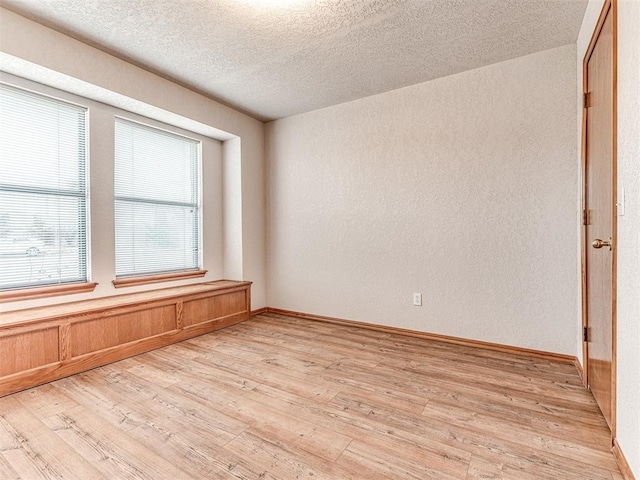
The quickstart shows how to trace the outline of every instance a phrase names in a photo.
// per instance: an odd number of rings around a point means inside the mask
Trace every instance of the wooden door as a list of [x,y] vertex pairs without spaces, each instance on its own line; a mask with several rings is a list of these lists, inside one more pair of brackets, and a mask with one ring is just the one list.
[[614,192],[615,188],[614,87],[614,44],[612,11],[609,4],[604,10],[589,51],[585,59],[585,147],[584,169],[585,213],[584,256],[585,260],[586,354],[586,374],[587,382],[609,426],[613,428],[612,417],[613,408],[614,332],[613,290],[615,234]]

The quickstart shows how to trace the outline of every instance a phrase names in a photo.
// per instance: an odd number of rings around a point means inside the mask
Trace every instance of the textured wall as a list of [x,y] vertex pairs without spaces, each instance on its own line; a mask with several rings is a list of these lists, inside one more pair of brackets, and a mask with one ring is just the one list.
[[[237,211],[224,213],[235,215],[233,237],[240,240],[241,248],[224,248],[223,253],[242,256],[226,262],[229,271],[237,272],[240,267],[242,279],[253,281],[252,294],[252,308],[265,307],[266,298],[265,269],[264,170],[264,129],[262,123],[250,117],[71,38],[6,10],[0,7],[0,51],[8,55],[0,55],[0,59],[18,59],[17,65],[25,64],[35,67],[28,71],[52,79],[67,78],[101,91],[111,92],[113,98],[126,100],[133,104],[142,104],[173,118],[187,119],[221,133],[227,132],[224,141],[238,136],[241,144],[223,150],[223,154],[229,152],[238,152],[240,165],[231,176],[240,180],[240,198],[232,199]],[[29,306],[59,302],[60,298],[2,304],[1,309],[24,308]],[[222,260],[211,266],[211,271],[223,275]],[[79,300],[92,295],[83,294],[64,297],[63,301]],[[228,242],[229,237],[221,237],[222,223],[212,226],[217,229],[215,235]],[[155,284],[145,288],[162,288],[168,284]],[[102,294],[123,293],[110,290]],[[102,280],[109,284],[112,278]],[[103,256],[95,259],[102,263]]]
[[[577,315],[576,187],[575,46],[569,45],[448,77],[267,124],[268,192],[268,302],[269,306],[569,354],[576,354],[575,319]],[[423,307],[411,306],[412,292],[423,293]]]
[[624,188],[625,198],[624,215],[618,216],[617,341],[617,438],[636,477],[640,479],[640,290],[640,50],[640,0],[619,0],[618,5],[618,180],[619,193]]

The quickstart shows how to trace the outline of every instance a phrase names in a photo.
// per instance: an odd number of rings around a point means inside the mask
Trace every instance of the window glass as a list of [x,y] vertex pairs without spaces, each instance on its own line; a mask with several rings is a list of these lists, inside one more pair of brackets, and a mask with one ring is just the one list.
[[197,270],[200,266],[200,233],[199,194],[200,142],[196,140],[148,126],[117,118],[115,128],[115,180],[116,274],[117,278]]
[[2,84],[0,90],[0,288],[4,290],[58,284],[84,282],[88,281],[87,230],[87,113],[86,109],[66,102],[12,87]]

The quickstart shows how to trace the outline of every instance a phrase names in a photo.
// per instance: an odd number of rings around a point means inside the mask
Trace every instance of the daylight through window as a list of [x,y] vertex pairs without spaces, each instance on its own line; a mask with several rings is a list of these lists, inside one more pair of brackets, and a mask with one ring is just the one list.
[[88,281],[87,248],[87,188],[86,109],[72,104],[0,84],[0,199],[0,290],[6,290],[57,284],[84,282]]
[[199,203],[200,142],[192,139],[140,124],[117,118],[115,128],[115,180],[116,278],[198,270],[200,266],[200,220]]

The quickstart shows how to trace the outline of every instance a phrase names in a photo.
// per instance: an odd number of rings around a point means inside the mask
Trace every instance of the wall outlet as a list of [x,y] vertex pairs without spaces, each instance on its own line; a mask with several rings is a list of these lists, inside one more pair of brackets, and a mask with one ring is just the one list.
[[422,306],[422,294],[420,293],[413,293],[413,305],[416,306]]

